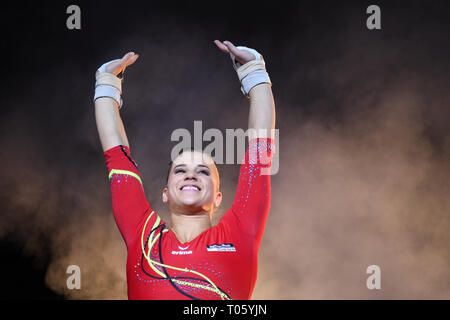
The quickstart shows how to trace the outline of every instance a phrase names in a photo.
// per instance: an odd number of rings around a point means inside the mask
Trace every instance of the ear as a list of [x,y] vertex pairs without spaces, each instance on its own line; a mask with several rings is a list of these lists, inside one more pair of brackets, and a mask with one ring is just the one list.
[[222,201],[223,197],[221,192],[219,192],[221,191],[217,192],[216,197],[214,201],[214,203],[215,207],[219,207]]
[[162,199],[163,203],[167,203],[168,201],[168,197],[167,192],[168,194],[168,190],[169,189],[165,188],[164,187],[162,195]]

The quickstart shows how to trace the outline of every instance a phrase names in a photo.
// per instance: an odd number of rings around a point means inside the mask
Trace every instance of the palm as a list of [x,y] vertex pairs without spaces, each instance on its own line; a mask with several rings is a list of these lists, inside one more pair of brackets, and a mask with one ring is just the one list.
[[235,60],[242,64],[244,64],[252,60],[256,59],[255,55],[250,52],[246,50],[237,49],[231,42],[227,41],[222,42],[218,40],[213,41],[219,49],[223,52],[227,54],[231,53],[235,55]]
[[122,57],[122,59],[118,59],[111,61],[107,66],[106,64],[105,72],[113,74],[117,76],[118,75],[125,70],[125,68],[131,65],[136,61],[139,56],[140,55],[133,53],[135,52],[129,52]]

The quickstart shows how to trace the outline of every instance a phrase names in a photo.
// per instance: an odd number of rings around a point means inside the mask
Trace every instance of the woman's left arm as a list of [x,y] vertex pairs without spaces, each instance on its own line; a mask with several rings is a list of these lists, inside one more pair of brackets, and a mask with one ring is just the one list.
[[261,83],[252,88],[249,93],[250,100],[249,123],[249,129],[255,129],[256,134],[258,138],[273,138],[273,131],[275,127],[275,106],[271,86],[269,83]]
[[273,138],[275,123],[275,106],[272,92],[270,79],[265,69],[265,62],[261,55],[253,49],[245,47],[235,47],[231,42],[215,40],[216,46],[223,52],[230,55],[239,78],[242,84],[242,91],[250,100],[249,122],[248,126],[250,135],[249,140],[253,138]]
[[223,42],[214,41],[221,51],[230,55],[242,86],[241,90],[250,100],[249,123],[249,147],[246,152],[244,160],[241,166],[236,194],[232,206],[222,219],[230,225],[237,226],[254,240],[256,245],[259,246],[264,229],[270,206],[270,176],[271,158],[274,143],[275,109],[270,79],[265,69],[265,63],[260,54],[255,50],[244,47],[236,47],[228,41]]

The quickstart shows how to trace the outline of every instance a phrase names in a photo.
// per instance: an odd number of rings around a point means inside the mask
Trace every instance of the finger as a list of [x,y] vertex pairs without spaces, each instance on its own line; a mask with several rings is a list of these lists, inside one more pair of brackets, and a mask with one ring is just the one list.
[[221,42],[219,40],[215,40],[214,42],[219,49],[223,52],[228,54],[229,52],[228,48]]
[[228,50],[236,56],[240,55],[239,54],[239,51],[232,43],[228,41],[224,41],[224,45],[228,48]]
[[130,53],[125,54],[121,60],[120,58],[120,68],[123,69],[127,67],[128,63],[128,62],[130,59],[134,54],[133,52],[128,52]]
[[133,64],[139,57],[139,55],[137,54],[135,54],[131,56],[126,62],[125,66],[129,66]]
[[223,44],[223,43],[218,40],[215,40],[214,42],[219,49],[223,52],[228,54],[231,52],[227,49],[229,48]]
[[134,55],[134,52],[129,52],[125,54],[121,60],[122,63],[125,63],[130,57]]

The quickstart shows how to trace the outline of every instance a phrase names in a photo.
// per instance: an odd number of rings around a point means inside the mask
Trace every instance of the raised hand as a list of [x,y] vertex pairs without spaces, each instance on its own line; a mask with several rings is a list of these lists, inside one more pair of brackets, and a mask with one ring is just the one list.
[[252,60],[256,59],[256,56],[247,50],[244,50],[236,48],[231,42],[227,41],[222,42],[218,40],[213,41],[219,49],[223,52],[229,55],[231,53],[235,56],[235,60],[242,64],[242,65]]
[[[117,76],[125,71],[125,68],[131,65],[138,59],[139,55],[134,53],[135,52],[130,52],[126,54],[120,59],[117,59],[109,62],[105,67],[104,65],[104,72],[113,74]],[[99,71],[97,69],[96,76],[96,78],[99,74]]]

